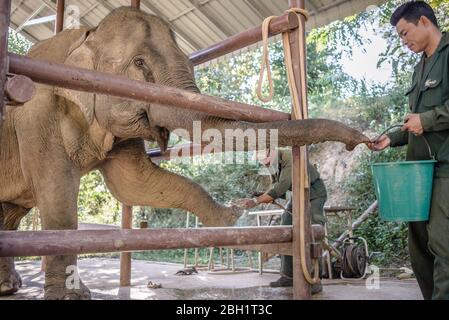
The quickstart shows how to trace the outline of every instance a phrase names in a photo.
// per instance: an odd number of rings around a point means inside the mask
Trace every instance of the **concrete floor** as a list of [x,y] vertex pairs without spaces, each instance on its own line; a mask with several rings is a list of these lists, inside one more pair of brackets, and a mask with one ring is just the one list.
[[[197,274],[189,276],[178,276],[173,274],[184,267],[182,265],[133,260],[132,277],[132,287],[119,288],[119,259],[94,258],[79,260],[80,275],[84,282],[91,290],[93,299],[106,300],[128,299],[151,300],[213,300],[217,299],[230,300],[244,300],[248,299],[267,300],[292,299],[292,288],[271,288],[267,285],[278,278],[278,274],[268,273],[260,275],[256,272],[249,272],[220,274],[201,271]],[[361,281],[324,280],[324,292],[314,296],[313,299],[334,300],[420,300],[421,296],[418,286],[415,280],[380,279],[379,288],[368,290],[365,285],[365,280]],[[0,300],[7,299],[19,300],[24,299],[43,299],[43,282],[44,276],[40,269],[40,261],[22,261],[16,263],[17,271],[22,275],[23,287],[15,296],[0,297]],[[149,289],[146,284],[150,281],[161,284],[163,288],[157,289]]]

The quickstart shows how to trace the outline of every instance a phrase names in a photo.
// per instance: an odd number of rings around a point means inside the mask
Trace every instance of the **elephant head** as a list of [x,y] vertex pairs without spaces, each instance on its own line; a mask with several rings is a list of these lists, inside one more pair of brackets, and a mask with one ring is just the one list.
[[[156,16],[145,14],[138,10],[130,8],[121,8],[114,11],[109,15],[94,29],[85,31],[69,50],[68,56],[64,63],[69,65],[102,72],[125,76],[131,79],[161,84],[198,92],[194,79],[193,66],[188,58],[177,46],[173,33],[165,22]],[[110,132],[113,136],[126,139],[133,138],[141,138],[158,141],[161,148],[165,149],[169,135],[169,131],[158,125],[151,117],[151,106],[144,102],[132,101],[115,97],[58,88],[56,94],[74,104],[80,108],[88,124],[92,124],[95,120],[104,129]]]
[[[85,32],[79,41],[75,42],[65,62],[69,65],[125,76],[132,79],[156,83],[198,93],[191,61],[178,47],[173,33],[168,24],[158,17],[129,7],[125,7],[114,10],[95,29]],[[57,88],[57,95],[79,106],[89,124],[96,121],[100,127],[109,132],[115,137],[124,139],[139,138],[157,141],[162,149],[166,148],[170,132],[179,129],[186,130],[192,137],[194,121],[201,121],[201,130],[213,129],[224,134],[226,130],[278,130],[278,146],[303,145],[331,140],[345,142],[350,150],[360,143],[370,141],[364,135],[335,121],[325,120],[278,122],[259,124],[235,121],[211,116],[198,112],[182,110],[161,105],[132,101],[114,97]],[[255,149],[255,145],[245,144],[244,149]],[[265,145],[270,143],[270,135],[266,135]]]

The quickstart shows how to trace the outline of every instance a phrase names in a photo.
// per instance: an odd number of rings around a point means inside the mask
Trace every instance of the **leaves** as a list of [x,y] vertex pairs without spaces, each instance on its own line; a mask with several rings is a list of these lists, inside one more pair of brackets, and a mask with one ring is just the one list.
[[16,33],[11,29],[9,29],[8,40],[8,51],[12,53],[25,55],[28,52],[32,45],[33,44],[21,35]]

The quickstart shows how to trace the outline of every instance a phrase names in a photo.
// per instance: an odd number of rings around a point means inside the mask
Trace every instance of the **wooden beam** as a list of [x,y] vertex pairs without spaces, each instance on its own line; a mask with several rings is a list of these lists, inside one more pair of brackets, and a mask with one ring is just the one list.
[[257,15],[259,19],[263,21],[265,19],[273,14],[271,13],[263,7],[263,4],[258,1],[248,0],[244,0],[244,1],[250,8],[253,12],[253,13]]
[[[191,38],[191,36],[186,32],[177,27],[172,23],[168,22],[169,25],[172,30],[181,37],[195,49],[193,50],[198,50],[202,48],[202,45],[201,45]],[[141,3],[141,7],[144,8],[146,7],[149,11],[153,12],[156,15],[168,21],[170,20],[169,17],[165,16],[157,7],[148,1],[146,0],[142,0]]]
[[[42,39],[38,39],[30,34],[30,33],[24,30],[20,31],[23,35],[31,40],[35,39],[34,40],[35,43],[41,40]],[[21,9],[26,11],[29,12],[33,12],[33,9],[32,9],[25,4],[21,2],[20,7]],[[48,33],[54,33],[54,30],[47,25],[49,24],[45,24],[42,26],[50,32]],[[17,26],[13,23],[10,25],[17,28],[19,26]],[[40,0],[42,1],[46,4],[48,4],[44,2],[48,2],[50,0]]]
[[315,4],[313,0],[308,0],[308,3],[311,9],[312,9],[311,11],[316,14],[318,14],[319,10],[319,9],[316,4]]
[[29,16],[28,17],[19,27],[15,29],[15,32],[19,32],[26,26],[27,26],[30,21],[43,10],[46,6],[47,5],[43,4]]
[[218,22],[205,12],[205,11],[200,4],[198,0],[187,0],[198,12],[201,16],[202,19],[206,20],[215,27],[215,29],[219,31],[219,36],[221,39],[225,39],[233,35],[229,30],[224,30],[220,27]]
[[[311,229],[309,211],[309,187],[305,181],[307,166],[306,164],[307,158],[306,148],[294,146],[292,149],[293,160],[292,189],[293,213],[292,217],[293,223],[293,241],[292,245],[293,255],[293,278],[294,282],[293,291],[294,299],[311,299],[311,287],[304,276],[304,271],[301,264],[301,254],[305,255],[306,263],[307,267],[311,265],[310,250]],[[301,52],[298,50],[299,46],[299,34],[300,30],[299,28],[289,34],[291,50],[291,57],[294,76],[297,87],[292,89],[300,93],[299,100],[299,106],[302,106],[304,98],[307,102],[307,97],[301,96],[302,86],[307,86],[307,83],[301,83]],[[301,222],[300,215],[304,214],[304,222],[305,252],[301,252]],[[289,7],[305,9],[305,0],[289,0]],[[302,31],[305,39],[305,19],[301,16]],[[303,119],[307,118],[307,114],[303,114],[299,117]],[[294,110],[291,116],[296,119]],[[305,50],[303,54],[305,58]],[[300,115],[302,110],[299,110]]]

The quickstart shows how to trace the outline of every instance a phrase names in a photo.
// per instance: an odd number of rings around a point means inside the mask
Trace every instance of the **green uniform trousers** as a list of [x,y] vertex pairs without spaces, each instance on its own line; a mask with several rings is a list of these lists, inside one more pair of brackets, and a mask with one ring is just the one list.
[[[323,211],[324,205],[326,201],[326,198],[317,198],[310,201],[311,205],[310,213],[311,215],[312,224],[319,224],[324,225],[325,219]],[[289,256],[281,255],[281,267],[280,274],[285,277],[292,278],[293,276],[293,257]],[[281,225],[292,225],[292,214],[291,216],[292,208],[292,202],[290,201],[287,206],[287,210],[283,214],[281,220]]]
[[440,299],[449,300],[449,203],[448,199],[449,183],[449,178],[436,178],[434,181],[432,202],[429,221],[423,222],[411,222],[408,229],[409,249],[413,269],[423,295],[425,300],[436,299]]

